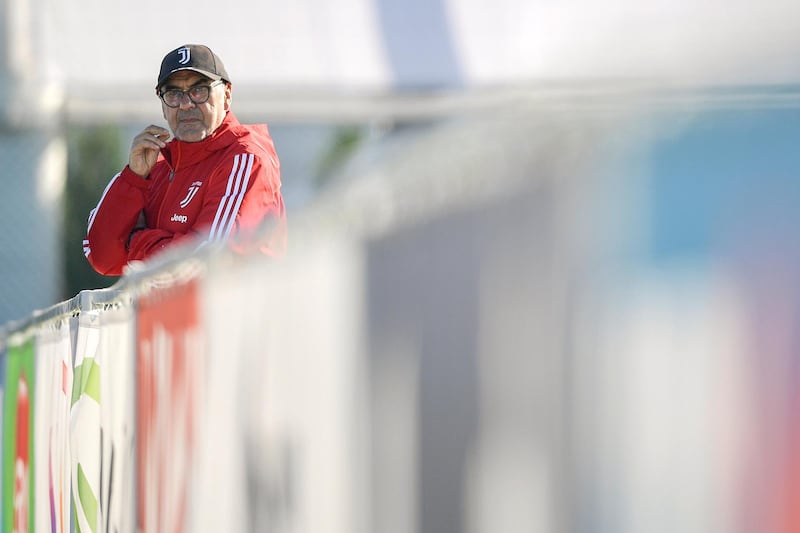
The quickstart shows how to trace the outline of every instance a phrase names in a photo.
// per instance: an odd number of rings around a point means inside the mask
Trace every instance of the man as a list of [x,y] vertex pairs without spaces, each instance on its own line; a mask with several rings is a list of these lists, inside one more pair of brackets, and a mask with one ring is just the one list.
[[227,242],[241,251],[258,250],[271,255],[283,253],[286,237],[285,207],[281,193],[279,161],[266,125],[241,125],[230,110],[232,91],[231,81],[220,58],[206,46],[189,44],[169,52],[162,61],[155,92],[162,101],[162,111],[172,133],[160,126],[150,125],[133,138],[127,166],[111,180],[89,217],[84,253],[95,270],[104,275],[121,275],[128,262],[147,259],[168,248],[194,240],[200,243]]

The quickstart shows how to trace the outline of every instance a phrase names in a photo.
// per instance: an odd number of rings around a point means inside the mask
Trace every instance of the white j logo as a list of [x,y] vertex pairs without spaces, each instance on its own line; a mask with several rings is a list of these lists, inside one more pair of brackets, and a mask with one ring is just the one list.
[[179,58],[179,63],[181,64],[185,64],[189,62],[190,58],[190,50],[187,48],[182,48],[178,50]]

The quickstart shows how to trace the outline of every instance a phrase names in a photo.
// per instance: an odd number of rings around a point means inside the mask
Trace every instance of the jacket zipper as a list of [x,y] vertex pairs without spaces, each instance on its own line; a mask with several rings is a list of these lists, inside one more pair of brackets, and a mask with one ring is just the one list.
[[174,166],[167,161],[170,167],[170,173],[169,173],[167,189],[163,198],[158,214],[156,223],[156,227],[161,227],[161,222],[162,218],[163,210],[167,202],[170,190],[179,161],[180,157],[179,151],[177,149],[175,152],[175,159]]
[[173,181],[175,173],[175,169],[171,167],[167,186],[158,214],[157,219],[157,223],[156,227],[160,227],[161,225],[160,223],[162,219],[163,210],[165,207],[170,193],[171,185]]

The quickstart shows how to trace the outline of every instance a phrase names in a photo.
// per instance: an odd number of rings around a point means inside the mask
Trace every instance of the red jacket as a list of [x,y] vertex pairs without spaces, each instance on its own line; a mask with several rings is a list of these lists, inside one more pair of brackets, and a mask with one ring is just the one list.
[[[162,151],[147,180],[142,178],[126,167],[111,180],[89,217],[87,236],[83,243],[85,256],[97,272],[107,275],[121,275],[124,267],[129,261],[146,259],[168,247],[194,239],[202,243],[232,241],[240,251],[258,249],[273,256],[284,252],[286,241],[286,223],[284,202],[280,190],[280,164],[266,125],[242,125],[229,111],[222,124],[212,135],[200,142],[190,143],[172,139]],[[146,221],[146,229],[135,229],[142,210]]]

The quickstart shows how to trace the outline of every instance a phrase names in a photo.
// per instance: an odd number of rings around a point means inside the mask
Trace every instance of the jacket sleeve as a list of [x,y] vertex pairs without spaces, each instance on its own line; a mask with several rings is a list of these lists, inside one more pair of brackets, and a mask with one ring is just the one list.
[[149,182],[142,178],[127,167],[109,182],[96,206],[89,215],[87,235],[83,242],[84,253],[94,269],[100,274],[116,276],[121,274],[128,261],[127,243],[131,232],[134,228],[145,205],[145,197]]
[[205,240],[210,243],[226,242],[233,250],[243,253],[259,251],[264,254],[276,256],[284,254],[286,243],[286,219],[285,208],[281,192],[280,168],[277,157],[269,151],[260,151],[256,154],[244,153],[234,156],[230,166],[217,176],[208,192],[210,210],[204,212],[204,224],[208,229],[204,236]]
[[242,252],[258,251],[270,255],[280,255],[285,251],[286,231],[285,208],[280,189],[280,171],[277,159],[266,154],[266,158],[252,153],[243,152],[231,156],[216,168],[207,181],[208,188],[203,198],[203,204],[194,224],[185,235],[178,234],[171,236],[163,230],[145,230],[134,233],[130,243],[131,260],[145,258],[154,246],[163,246],[178,239],[192,238],[204,244],[228,243],[236,250]]

